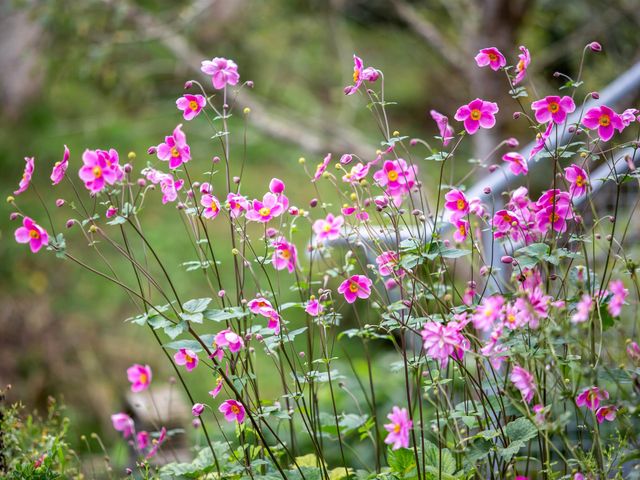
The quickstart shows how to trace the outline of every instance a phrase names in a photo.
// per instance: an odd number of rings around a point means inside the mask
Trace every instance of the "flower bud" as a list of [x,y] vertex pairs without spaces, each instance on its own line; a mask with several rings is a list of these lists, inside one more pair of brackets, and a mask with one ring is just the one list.
[[127,163],[123,165],[123,169],[126,174],[128,174],[132,172],[133,168],[131,164],[129,163]]
[[279,194],[283,192],[285,190],[285,186],[284,182],[277,178],[273,178],[270,183],[269,186],[270,191],[275,194]]
[[594,52],[600,52],[602,51],[602,47],[600,43],[595,41],[588,44],[589,49]]
[[352,154],[343,154],[340,159],[340,163],[344,165],[346,165],[350,163],[353,159],[353,158]]
[[597,100],[598,99],[600,98],[599,92],[595,91],[589,94],[592,98]]
[[288,213],[293,216],[297,216],[300,212],[298,208],[299,207],[292,206],[288,209]]
[[215,164],[221,163],[220,162],[220,157],[218,156],[214,156],[212,159],[212,163]]
[[11,204],[14,203],[15,199],[14,197],[10,195],[6,198],[6,202]]
[[254,87],[254,82],[250,80],[245,83],[245,84],[247,87],[252,88]]
[[152,146],[148,148],[147,153],[150,155],[152,155],[156,153],[157,152],[157,148],[156,146]]
[[521,112],[514,112],[513,115],[513,119],[515,120],[519,119],[519,118],[521,114]]
[[187,90],[191,88],[193,84],[194,83],[190,80],[188,81],[186,81],[184,85],[184,89]]
[[501,257],[501,262],[505,264],[512,264],[514,259],[510,256],[509,255],[505,255]]
[[418,143],[418,139],[414,138],[412,139],[411,139],[409,143],[411,145],[409,146],[414,146]]
[[57,207],[61,207],[65,204],[65,200],[60,198],[55,201],[56,208]]
[[68,219],[65,225],[67,229],[73,227],[74,223],[75,223],[73,219]]
[[201,403],[197,403],[193,405],[192,410],[192,415],[196,417],[198,417],[202,414],[205,409],[205,405]]
[[512,137],[511,137],[506,140],[506,145],[510,148],[516,148],[519,146],[519,142],[516,138]]
[[118,211],[116,207],[110,206],[109,207],[106,212],[106,218],[111,218],[116,215],[117,211]]
[[315,208],[316,207],[318,203],[318,199],[317,198],[313,198],[309,203],[309,204],[311,208]]
[[146,180],[143,178],[139,178],[137,181],[137,185],[140,187],[145,187],[146,185]]
[[224,291],[223,289],[218,292],[218,296],[221,298],[223,298],[226,294],[225,289]]
[[492,193],[492,190],[490,186],[486,186],[485,188],[484,186],[483,192],[484,194],[489,195]]
[[239,184],[241,180],[242,179],[238,176],[234,176],[233,179],[232,178],[234,184]]
[[489,169],[488,167],[490,173],[492,173],[498,169],[500,167],[497,165],[493,164],[489,166]]
[[245,115],[249,115],[251,113],[251,109],[249,107],[245,107],[243,110],[243,114]]
[[298,160],[298,163],[302,165],[303,164],[304,164],[306,160],[305,159],[304,157],[300,157]]
[[20,215],[16,212],[12,212],[9,217],[10,220],[12,221],[18,218],[19,216]]
[[266,235],[268,238],[272,238],[276,236],[278,234],[278,230],[274,228],[271,227],[266,230]]

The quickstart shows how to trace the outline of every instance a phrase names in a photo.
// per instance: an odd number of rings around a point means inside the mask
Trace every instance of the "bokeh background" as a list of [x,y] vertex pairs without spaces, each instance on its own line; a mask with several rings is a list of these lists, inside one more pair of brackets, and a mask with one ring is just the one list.
[[[584,46],[595,39],[604,45],[604,52],[585,56],[585,92],[602,88],[639,60],[640,11],[636,0],[537,0],[191,0],[63,0],[7,1],[0,2],[0,189],[4,197],[15,189],[27,155],[36,157],[36,184],[51,208],[55,197],[72,199],[65,186],[53,193],[48,187],[49,166],[61,158],[64,143],[71,149],[72,175],[85,148],[117,148],[122,158],[135,151],[137,168],[145,165],[147,148],[160,142],[181,119],[174,105],[187,78],[202,80],[199,61],[221,55],[236,60],[242,79],[254,81],[254,89],[243,89],[236,102],[252,109],[247,121],[247,173],[243,185],[245,194],[265,191],[269,177],[278,176],[287,181],[289,197],[302,207],[312,198],[299,156],[314,165],[327,153],[357,152],[370,157],[381,141],[362,97],[345,97],[341,89],[351,81],[353,52],[385,73],[387,99],[398,103],[389,107],[392,128],[405,135],[429,138],[437,133],[427,111],[434,108],[452,117],[457,107],[478,96],[501,104],[498,127],[489,135],[479,135],[463,154],[478,159],[494,141],[513,136],[530,141],[525,122],[505,124],[518,105],[509,97],[503,75],[476,67],[473,57],[482,46],[498,46],[514,64],[518,45],[525,44],[533,54],[530,75],[540,96],[554,92],[565,80],[552,76],[555,71],[576,76]],[[109,413],[123,409],[128,385],[124,371],[134,361],[151,364],[158,379],[166,382],[170,374],[148,332],[123,322],[136,313],[122,292],[44,251],[34,256],[13,241],[14,224],[8,221],[11,205],[1,202],[0,215],[0,385],[13,384],[11,396],[34,408],[43,408],[49,395],[64,399],[73,422],[71,440],[81,452],[87,449],[78,436],[97,431],[109,446],[118,442],[110,426]],[[179,236],[166,234],[179,224],[162,209],[149,206],[147,230],[176,276],[186,296],[206,296],[179,265],[187,260]],[[217,152],[211,143],[209,126],[203,121],[187,125],[195,161],[208,162]],[[24,212],[40,210],[33,192],[19,201]],[[69,211],[52,208],[57,224],[63,224]],[[245,124],[237,114],[231,130],[242,131]],[[69,232],[69,239],[81,248],[83,239]],[[429,169],[423,168],[423,180],[429,190]],[[637,105],[637,98],[630,96],[625,106]],[[221,251],[227,241],[220,236]]]

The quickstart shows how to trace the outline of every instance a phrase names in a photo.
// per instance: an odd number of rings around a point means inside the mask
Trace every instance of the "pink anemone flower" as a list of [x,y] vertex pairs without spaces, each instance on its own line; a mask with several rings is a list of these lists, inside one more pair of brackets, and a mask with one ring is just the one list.
[[53,184],[56,185],[60,183],[64,177],[67,169],[70,156],[70,152],[67,146],[65,144],[64,148],[63,159],[59,161],[54,164],[50,178]]
[[383,426],[389,432],[384,440],[385,444],[392,445],[392,449],[395,450],[409,447],[409,435],[413,424],[406,409],[394,406],[391,413],[386,416],[390,421],[390,423]]
[[502,156],[502,160],[509,163],[509,168],[511,172],[515,175],[526,175],[528,172],[528,165],[526,159],[520,154],[516,152],[510,152]]
[[332,157],[332,153],[328,153],[323,159],[323,161],[317,165],[316,170],[312,179],[312,182],[316,182],[323,175],[327,168],[330,162]]
[[519,84],[525,77],[528,66],[530,65],[531,59],[529,51],[525,46],[520,46],[519,49],[521,53],[518,56],[519,60],[515,68],[516,72],[516,76],[513,82],[514,86],[515,85]]
[[278,216],[285,210],[277,195],[276,195],[268,191],[263,197],[262,201],[256,199],[252,201],[249,209],[246,214],[247,220],[261,222],[265,223]]
[[204,207],[202,214],[205,218],[212,219],[216,218],[220,212],[220,203],[218,199],[214,195],[208,194],[204,194],[201,198],[200,203]]
[[211,60],[205,60],[201,62],[201,71],[211,77],[213,87],[218,90],[224,89],[226,85],[236,86],[240,77],[238,73],[238,69],[237,65],[234,61],[220,57],[216,57]]
[[603,423],[605,420],[610,422],[615,420],[617,412],[617,407],[612,405],[607,406],[599,407],[596,413],[596,418],[599,423]]
[[235,421],[240,424],[244,423],[245,415],[245,409],[242,404],[235,400],[230,399],[225,401],[220,405],[218,410],[224,415],[227,422],[231,422]]
[[354,62],[353,75],[353,85],[350,85],[344,88],[345,95],[352,95],[357,91],[364,81],[375,82],[379,78],[380,74],[375,68],[371,67],[364,68],[362,59],[354,54],[353,57]]
[[477,98],[471,102],[458,108],[454,117],[458,121],[462,121],[467,132],[472,135],[476,133],[480,127],[488,129],[492,128],[496,122],[495,115],[499,110],[499,106],[494,102],[490,102]]
[[183,118],[188,121],[194,119],[202,110],[206,104],[206,98],[202,95],[196,95],[186,94],[176,100],[176,105],[178,109],[183,111]]
[[510,375],[510,380],[520,392],[524,401],[528,403],[531,401],[534,395],[536,388],[534,381],[533,375],[522,367],[515,365]]
[[338,293],[344,294],[345,300],[349,303],[354,303],[357,298],[366,299],[371,295],[371,291],[372,281],[367,277],[363,275],[354,275],[342,282],[338,289]]
[[548,96],[543,99],[536,101],[532,103],[532,108],[535,112],[535,118],[540,123],[545,123],[552,121],[556,124],[562,124],[566,119],[568,114],[574,112],[576,107],[573,99],[569,96],[560,97],[558,96]]
[[184,366],[188,372],[189,372],[196,368],[198,364],[199,360],[197,354],[193,351],[189,349],[181,348],[178,352],[174,354],[174,359],[177,365]]
[[236,353],[244,347],[244,342],[241,336],[237,334],[229,329],[225,329],[217,333],[214,339],[215,345],[219,348],[227,347],[231,353]]
[[319,241],[330,240],[334,240],[340,237],[341,230],[344,223],[344,218],[341,216],[334,216],[333,214],[329,213],[325,219],[319,219],[314,222],[312,228]]
[[19,183],[19,187],[13,194],[18,195],[26,191],[30,184],[31,180],[34,170],[34,164],[35,160],[34,157],[25,157],[25,166],[23,174]]
[[297,250],[295,245],[286,241],[285,237],[279,237],[273,244],[274,250],[272,258],[272,263],[276,270],[280,270],[287,269],[291,273],[294,271],[297,265]]
[[592,411],[596,411],[600,407],[600,402],[609,399],[609,394],[606,390],[593,386],[584,389],[576,398],[576,405],[579,407],[586,407]]
[[121,432],[124,438],[130,437],[134,432],[134,421],[130,416],[125,413],[118,413],[111,415],[111,419],[113,427],[116,431]]
[[454,137],[454,129],[450,125],[448,121],[448,117],[440,113],[435,110],[431,110],[430,114],[432,118],[436,123],[438,127],[440,137],[442,138],[443,146],[448,146],[448,145]]
[[247,211],[249,207],[249,202],[245,196],[231,192],[227,196],[227,205],[229,209],[229,215],[233,218],[239,217],[242,213]]
[[324,307],[316,297],[312,295],[309,300],[305,308],[305,312],[310,315],[314,317],[319,315],[324,311]]
[[603,105],[599,107],[593,107],[586,112],[582,120],[582,124],[589,129],[598,129],[598,135],[602,141],[610,141],[617,129],[620,133],[624,128],[624,123],[621,117],[609,107]]
[[506,66],[506,60],[504,56],[497,48],[493,47],[480,49],[479,53],[475,56],[475,60],[478,66],[481,67],[489,66],[492,70],[497,71],[501,68]]
[[160,160],[169,162],[169,169],[175,169],[191,160],[190,146],[187,143],[186,136],[181,129],[182,125],[178,124],[171,135],[165,137],[165,142],[157,146],[157,156]]
[[451,189],[445,196],[445,207],[450,213],[450,220],[454,223],[469,214],[469,203],[463,192],[457,189]]
[[151,382],[152,378],[152,373],[151,368],[147,365],[135,364],[127,369],[127,376],[130,383],[131,381],[131,391],[135,393],[140,392],[148,388]]
[[579,197],[585,194],[587,190],[587,186],[589,185],[589,178],[585,170],[577,165],[573,164],[569,167],[565,168],[565,177],[567,181],[571,183],[569,191],[572,196]]
[[15,232],[15,238],[17,242],[23,244],[28,243],[32,252],[35,253],[39,251],[42,247],[47,245],[49,240],[49,236],[46,230],[33,221],[31,218],[25,216],[23,219],[23,223],[21,227],[17,228]]

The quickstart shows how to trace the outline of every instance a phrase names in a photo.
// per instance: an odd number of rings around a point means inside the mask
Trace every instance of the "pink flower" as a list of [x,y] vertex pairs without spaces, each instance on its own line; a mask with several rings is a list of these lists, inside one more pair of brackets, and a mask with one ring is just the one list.
[[382,169],[376,172],[373,177],[377,184],[381,187],[386,188],[387,194],[394,196],[408,193],[415,184],[415,180],[417,172],[417,165],[408,165],[404,159],[400,158],[396,160],[386,160],[383,164]]
[[163,426],[157,439],[152,439],[152,447],[148,453],[145,458],[149,459],[156,455],[160,447],[164,442],[166,438],[167,432],[166,428]]
[[559,203],[555,205],[550,205],[541,209],[541,210],[536,213],[536,226],[541,232],[545,232],[551,227],[554,231],[561,232],[566,231],[567,225],[566,220],[571,217],[571,210]]
[[85,183],[85,187],[93,194],[102,190],[107,184],[112,185],[122,178],[123,173],[118,162],[118,154],[114,149],[110,149],[108,152],[103,150],[87,150],[83,154],[82,159],[84,164],[79,171],[79,177]]
[[366,178],[369,172],[372,163],[363,164],[362,162],[358,162],[356,165],[351,168],[350,172],[346,173],[342,178],[343,182],[355,184]]
[[219,57],[215,57],[211,61],[207,60],[201,62],[201,71],[206,74],[211,76],[213,87],[218,90],[224,89],[227,84],[233,86],[237,84],[240,78],[237,70],[238,68],[234,61]]
[[402,448],[408,448],[409,444],[409,435],[413,424],[409,417],[407,410],[404,408],[400,409],[399,407],[394,406],[391,413],[386,416],[392,422],[383,426],[389,432],[384,440],[385,444],[392,445],[392,449],[395,450]]
[[223,413],[227,422],[231,422],[235,421],[240,424],[244,422],[245,416],[245,409],[243,405],[235,400],[230,399],[223,402],[219,407],[219,412]]
[[593,310],[593,300],[590,295],[585,293],[577,304],[576,307],[576,311],[571,318],[571,322],[575,324],[585,322],[589,319],[591,311]]
[[324,158],[322,162],[317,165],[312,182],[314,182],[318,180],[326,170],[330,162],[332,157],[331,153],[328,153]]
[[319,219],[314,222],[312,228],[319,241],[330,240],[334,240],[340,237],[341,229],[344,223],[344,218],[341,216],[334,216],[333,214],[329,213],[325,219]]
[[624,111],[620,116],[624,127],[626,127],[637,120],[638,109],[633,108],[629,108]]
[[617,412],[617,407],[612,405],[607,406],[599,407],[596,413],[596,418],[598,423],[602,423],[606,420],[611,422],[611,421],[615,420]]
[[637,342],[628,341],[626,349],[627,354],[630,359],[635,362],[640,362],[640,347]]
[[127,374],[129,382],[131,382],[131,391],[135,393],[140,392],[148,388],[152,379],[152,373],[151,368],[147,365],[135,364],[127,369]]
[[497,71],[502,67],[506,66],[506,60],[502,53],[498,49],[494,47],[481,49],[475,57],[476,63],[480,67],[490,66],[491,70]]
[[575,104],[573,100],[570,96],[565,96],[561,98],[558,96],[548,96],[543,99],[536,101],[532,103],[532,108],[535,112],[535,118],[540,123],[545,123],[552,121],[556,124],[562,124],[566,119],[568,114],[571,113],[575,110]]
[[67,146],[65,144],[64,149],[63,160],[59,161],[54,164],[50,178],[54,186],[61,182],[65,174],[68,167],[68,163],[70,156],[70,152]]
[[34,164],[35,160],[34,157],[25,157],[25,166],[23,174],[21,179],[19,183],[19,188],[13,194],[18,195],[26,191],[29,186],[34,170]]
[[266,299],[262,297],[257,298],[253,299],[248,302],[248,306],[251,312],[255,314],[259,314],[264,316],[268,316],[268,314],[262,312],[273,310],[271,303]]
[[18,243],[29,243],[31,251],[34,253],[38,252],[42,247],[48,244],[49,237],[47,231],[36,223],[30,218],[25,216],[23,219],[23,224],[15,232],[15,238]]
[[181,129],[182,125],[180,123],[174,130],[171,136],[165,136],[165,142],[157,146],[157,156],[160,160],[169,161],[169,169],[175,169],[191,160],[190,148],[186,140],[186,136]]
[[146,431],[141,431],[136,434],[136,443],[138,450],[142,451],[146,449],[150,444],[150,436],[148,432]]
[[216,385],[213,390],[212,390],[207,393],[213,397],[211,398],[216,398],[217,396],[220,392],[223,386],[223,378],[222,376],[218,376],[216,380]]
[[357,298],[366,299],[371,295],[371,291],[372,281],[367,277],[363,275],[354,275],[342,282],[338,289],[338,293],[344,294],[345,300],[349,303],[354,303]]
[[284,192],[285,188],[285,183],[281,180],[277,178],[272,178],[269,185],[269,190],[273,193],[277,195],[278,195]]
[[202,214],[205,218],[212,219],[216,218],[220,212],[220,203],[218,199],[214,195],[208,194],[204,194],[201,198],[200,202],[203,207],[205,207]]
[[584,475],[580,472],[576,472],[572,478],[572,480],[585,480],[585,479]]
[[267,192],[263,197],[262,202],[256,199],[251,202],[251,205],[246,214],[246,218],[251,221],[257,221],[265,223],[269,221],[273,218],[281,215],[284,210],[283,206],[279,201],[279,197],[271,192]]
[[178,196],[178,192],[182,187],[184,183],[184,180],[175,180],[172,175],[166,174],[168,175],[163,176],[160,183],[161,190],[163,194],[162,203],[164,204],[175,201]]
[[229,193],[227,196],[227,204],[229,209],[229,213],[232,218],[238,218],[242,213],[247,211],[249,207],[249,203],[246,197],[239,194]]
[[214,341],[216,347],[220,348],[227,347],[231,353],[235,353],[244,347],[244,342],[241,336],[238,335],[234,332],[229,329],[226,329],[221,331],[215,336]]
[[127,438],[133,434],[134,430],[134,424],[133,420],[130,416],[125,413],[118,413],[111,415],[111,419],[113,427],[116,431],[121,432],[124,438]]
[[450,211],[450,221],[453,223],[469,214],[469,203],[462,191],[455,189],[451,189],[445,196],[445,208]]
[[524,401],[528,403],[532,400],[536,388],[532,374],[523,368],[515,365],[510,375],[510,380],[520,392]]
[[305,307],[305,312],[314,317],[318,316],[323,312],[324,308],[322,304],[312,295],[309,300],[309,301]]
[[503,313],[504,299],[501,295],[494,295],[489,297],[485,297],[477,308],[471,319],[475,328],[484,332],[491,330],[496,322],[501,318]]
[[192,414],[194,417],[198,417],[203,413],[205,409],[205,405],[201,403],[195,403],[192,407]]
[[[399,258],[397,253],[393,251],[386,251],[381,254],[377,256],[375,260],[378,267],[378,271],[381,276],[389,276],[394,274],[398,267]],[[401,275],[404,273],[402,270],[397,273]]]
[[294,271],[297,265],[297,250],[295,245],[286,241],[285,237],[280,237],[273,243],[274,251],[272,258],[272,262],[276,270],[280,270],[287,269],[291,273]]
[[469,349],[469,341],[464,338],[459,330],[464,326],[455,322],[450,322],[446,325],[436,322],[426,322],[421,333],[426,354],[431,358],[439,361],[441,368],[446,368],[450,357],[461,360],[465,351]]
[[189,349],[181,348],[178,352],[174,354],[174,359],[177,365],[185,366],[186,370],[189,372],[196,368],[199,360],[197,354],[193,351]]
[[520,46],[519,49],[521,52],[518,56],[519,60],[515,68],[516,72],[516,76],[513,82],[514,86],[518,84],[524,79],[527,69],[531,61],[529,50],[525,46]]
[[117,214],[118,210],[117,208],[113,206],[109,206],[105,214],[106,218],[109,219],[113,217]]
[[189,121],[196,117],[202,110],[206,104],[206,98],[202,95],[196,95],[186,94],[176,100],[176,105],[178,109],[183,111],[183,118],[188,121]]
[[463,243],[467,239],[469,230],[469,222],[463,219],[459,219],[454,222],[455,230],[453,234],[453,238],[455,242],[459,243]]
[[529,161],[542,150],[545,146],[546,142],[550,136],[554,123],[550,121],[548,125],[543,133],[536,136],[536,142],[529,155]]
[[509,163],[509,168],[511,172],[515,175],[526,175],[528,172],[528,166],[527,162],[523,156],[516,152],[510,152],[502,156],[502,160]]
[[620,133],[624,128],[624,124],[621,117],[609,107],[602,105],[603,106],[590,108],[584,116],[582,120],[582,124],[589,129],[598,129],[598,134],[602,141],[609,141],[613,136],[617,129]]
[[276,335],[280,333],[280,327],[281,317],[275,309],[269,310],[267,316],[269,320],[267,324],[267,328],[273,330]]
[[454,137],[454,129],[449,125],[448,118],[435,110],[431,110],[430,113],[431,116],[438,126],[440,138],[441,137],[444,144],[442,145],[446,147]]
[[608,290],[613,294],[611,299],[609,301],[607,308],[608,312],[614,317],[620,317],[622,307],[628,294],[628,290],[624,288],[624,283],[620,280],[615,280],[610,282]]
[[457,111],[454,117],[457,121],[463,121],[465,129],[471,135],[476,133],[480,127],[488,129],[493,127],[496,124],[495,115],[499,110],[498,105],[494,102],[490,102],[477,98],[466,105],[461,106]]
[[585,170],[577,165],[573,164],[569,167],[565,168],[565,177],[567,181],[571,183],[569,191],[571,195],[577,197],[584,195],[586,193],[587,187],[589,184],[589,178]]
[[609,394],[606,390],[593,386],[584,389],[576,398],[576,405],[579,407],[586,407],[593,411],[597,410],[600,405],[600,402],[609,399]]
[[363,68],[363,63],[361,59],[354,54],[353,58],[354,62],[353,77],[353,85],[350,85],[344,88],[344,93],[347,95],[351,95],[355,93],[365,80],[371,82],[375,82],[379,76],[379,72],[375,69],[371,67]]
[[521,220],[515,212],[503,209],[495,213],[492,222],[494,229],[494,238],[501,238],[508,236],[514,241],[518,241],[522,236],[522,227]]

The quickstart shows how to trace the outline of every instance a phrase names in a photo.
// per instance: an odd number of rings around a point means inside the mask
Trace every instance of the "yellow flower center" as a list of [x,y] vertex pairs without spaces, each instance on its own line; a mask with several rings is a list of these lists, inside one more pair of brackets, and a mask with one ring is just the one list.
[[180,156],[180,154],[176,147],[175,146],[171,148],[171,156],[175,158]]
[[559,215],[556,213],[554,212],[550,214],[549,217],[550,222],[557,222],[559,219]]
[[359,286],[357,282],[351,281],[349,287],[350,292],[354,293],[358,292],[359,288]]
[[578,175],[575,181],[576,185],[579,187],[583,187],[585,184],[585,180],[582,175]]
[[198,108],[198,103],[195,101],[193,100],[189,102],[189,107],[192,111],[196,111]]
[[520,60],[517,65],[516,70],[519,72],[523,71],[525,67],[524,60]]
[[513,324],[515,323],[516,319],[514,314],[509,314],[507,317],[507,319],[508,323]]
[[397,434],[398,433],[399,433],[401,429],[401,425],[397,423],[397,424],[394,425],[393,432]]
[[58,167],[61,163],[62,162],[59,161],[55,162],[54,167]]
[[460,234],[460,235],[465,236],[466,234],[466,228],[464,224],[460,224],[458,229]]
[[359,80],[360,74],[359,70],[355,69],[354,68],[353,77],[353,81],[355,84]]
[[185,354],[185,359],[186,363],[192,363],[194,361],[193,356],[192,358],[189,354]]
[[489,53],[488,56],[490,61],[493,62],[497,60],[497,55],[493,53]]
[[240,413],[240,410],[238,406],[236,405],[232,405],[231,408],[232,413],[236,415]]
[[332,227],[329,223],[325,223],[323,227],[323,231],[326,232],[327,232],[331,231]]
[[471,119],[478,121],[481,117],[481,111],[478,109],[473,109],[470,114]]
[[609,115],[604,114],[606,115],[601,115],[599,119],[599,125],[605,127],[610,125],[611,121]]
[[96,167],[93,167],[92,172],[95,178],[100,178],[102,175],[102,168],[98,166],[94,166]]
[[460,210],[464,210],[466,206],[466,202],[462,199],[459,199],[457,202],[457,209]]
[[548,104],[548,110],[552,113],[557,113],[560,108],[559,104],[556,102],[552,102]]
[[40,233],[35,229],[33,229],[29,231],[29,236],[33,239],[39,239],[40,237]]
[[267,207],[262,207],[259,211],[259,213],[262,217],[266,217],[270,215],[271,211],[271,209]]
[[148,378],[147,374],[143,373],[141,373],[139,377],[139,382],[143,384],[149,383],[148,382]]
[[396,181],[398,178],[398,174],[396,170],[390,170],[387,174],[389,180],[392,181]]
[[280,252],[281,257],[288,260],[291,256],[291,254],[289,250],[287,249],[283,250],[278,251]]

